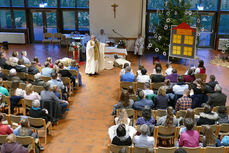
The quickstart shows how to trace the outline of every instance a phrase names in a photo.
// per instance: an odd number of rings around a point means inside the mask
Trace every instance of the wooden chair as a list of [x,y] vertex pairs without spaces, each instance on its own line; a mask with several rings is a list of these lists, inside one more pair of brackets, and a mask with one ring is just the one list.
[[225,122],[223,125],[222,123],[219,131],[219,135],[222,137],[225,136],[229,136],[229,124],[225,124]]
[[11,87],[12,83],[12,81],[3,81],[3,86],[9,91]]
[[17,72],[17,76],[22,80],[27,80],[27,73],[23,72]]
[[52,130],[52,123],[50,121],[47,123],[46,124],[45,119],[41,118],[35,118],[29,117],[29,120],[31,127],[32,128],[37,131],[40,130],[44,130],[45,136],[45,144],[47,144],[47,129],[49,129],[49,134],[51,134]]
[[43,92],[44,88],[43,86],[39,86],[33,85],[34,89],[34,92],[36,92],[40,94],[41,92],[42,90]]
[[178,127],[171,127],[159,126],[155,126],[154,130],[155,146],[153,147],[156,147],[158,143],[158,138],[167,139],[170,141],[170,144],[175,144],[177,139],[178,139],[179,133],[180,128]]
[[72,94],[73,84],[71,83],[71,79],[67,77],[61,77],[61,79],[63,83],[68,89],[69,96],[70,95]]
[[181,117],[184,118],[186,114],[186,110],[181,110],[176,113],[176,117],[177,119]]
[[32,102],[34,101],[25,99],[24,102],[25,100],[26,109],[28,109],[32,108]]
[[27,85],[24,83],[20,83],[19,86],[19,88],[25,90],[25,89]]
[[76,81],[77,85],[77,88],[79,88],[79,76],[77,71],[75,70],[69,70],[69,72],[73,75],[71,76],[76,76],[77,77]]
[[61,40],[62,34],[60,33],[54,33],[52,39],[52,44],[57,43],[60,45],[61,45]]
[[2,73],[7,76],[9,75],[9,70],[5,69],[1,69]]
[[11,114],[10,116],[9,114],[8,121],[12,128],[16,128],[17,127],[21,124],[18,123],[21,121],[21,116],[13,115]]
[[167,114],[167,110],[157,109],[159,110],[155,110],[154,112],[154,116],[157,121],[160,117],[167,115],[165,114]]
[[[221,126],[219,125],[209,125],[212,130],[215,134],[216,137],[218,137],[220,129]],[[199,132],[200,130],[200,137],[204,136],[203,135],[205,126],[203,125],[198,127],[200,128]]]
[[125,148],[127,151],[127,153],[132,153],[131,148],[132,147],[126,146],[118,146],[111,144],[109,145],[108,146],[108,152],[111,153],[119,153],[121,149]]
[[[127,113],[129,119],[130,118],[131,119],[131,123],[133,123],[134,125],[135,117],[135,110],[131,109],[125,109]],[[122,110],[118,109],[116,111],[116,116],[119,116],[119,112]],[[131,124],[131,125],[132,125],[133,124]]]
[[[8,96],[4,96],[5,99],[7,103],[8,107],[8,115],[11,114],[11,108],[10,110],[11,106],[10,97]],[[26,108],[25,110],[26,107],[24,99],[20,99],[20,100],[17,105],[22,105],[23,111],[23,115],[26,115]],[[17,107],[17,106],[16,105],[16,107]]]
[[205,151],[204,153],[225,153],[226,149],[225,147],[207,147],[206,146]]
[[[31,146],[31,150],[29,150],[29,153],[32,151],[34,153],[35,153],[35,142],[33,137],[27,136],[16,136],[16,142],[24,146]],[[6,139],[8,135],[0,135],[0,143],[1,145],[5,143],[6,143]]]
[[17,135],[16,140],[18,143],[24,145],[22,146],[31,146],[31,150],[30,148],[29,150],[30,147],[28,147],[29,151],[29,152],[33,151],[31,152],[35,153],[35,141],[33,137],[29,136],[18,136]]
[[52,79],[51,77],[43,76],[39,77],[46,82],[47,82]]
[[195,115],[200,115],[200,113],[204,111],[204,108],[195,108],[194,111]]
[[137,101],[138,97],[137,95],[131,95],[128,97],[134,101]]
[[198,79],[199,78],[204,82],[206,82],[207,78],[207,74],[195,74],[195,78]]
[[150,83],[151,89],[153,90],[157,90],[162,86],[164,85],[164,82],[160,82],[156,83]]
[[[218,112],[218,110],[219,106],[215,106],[217,107],[213,107],[212,111],[217,112]],[[227,114],[229,114],[229,106],[225,106],[227,110]]]
[[174,153],[177,148],[178,147],[159,147],[156,149],[156,153]]
[[30,74],[27,74],[27,80],[30,81],[34,81],[35,80],[34,75]]
[[129,86],[132,86],[134,91],[136,92],[137,88],[136,90],[136,82],[120,82],[120,89],[118,95],[119,98],[123,89],[127,90]]
[[5,114],[7,113],[2,113],[3,117],[3,119],[2,124],[7,125],[9,124],[9,120],[8,122],[9,118],[9,115]]
[[4,144],[6,141],[6,137],[9,135],[0,135],[0,145]]
[[123,91],[121,90],[126,89],[127,90],[129,86],[132,86],[134,91],[136,91],[136,82],[120,82],[120,91]]
[[139,82],[137,82],[137,87],[135,88],[140,89],[144,89],[144,87],[145,83]]
[[53,35],[52,33],[45,33],[44,32],[43,37],[42,43],[50,43],[51,45],[52,41]]
[[201,148],[199,147],[193,148],[189,147],[191,148],[187,147],[181,147],[186,151],[188,152],[186,153],[201,153]]
[[142,148],[133,146],[133,151],[131,152],[136,153],[148,153],[148,148]]

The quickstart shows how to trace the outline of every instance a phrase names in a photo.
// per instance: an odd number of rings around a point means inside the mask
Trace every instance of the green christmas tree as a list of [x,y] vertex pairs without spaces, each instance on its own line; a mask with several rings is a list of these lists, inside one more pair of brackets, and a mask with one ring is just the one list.
[[178,25],[184,22],[185,22],[190,25],[192,25],[195,20],[196,19],[197,19],[196,13],[194,13],[190,10],[191,6],[191,4],[187,1],[189,0],[166,0],[164,4],[164,9],[160,10],[157,11],[159,19],[159,24],[155,26],[155,29],[153,30],[154,36],[153,34],[153,39],[149,40],[148,47],[149,50],[155,50],[155,52],[163,53],[164,56],[168,55],[170,41],[170,37],[171,25]]

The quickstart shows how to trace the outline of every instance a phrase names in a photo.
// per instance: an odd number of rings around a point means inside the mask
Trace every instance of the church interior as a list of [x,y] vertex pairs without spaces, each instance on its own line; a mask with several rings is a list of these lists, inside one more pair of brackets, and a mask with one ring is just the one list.
[[104,153],[209,153],[214,152],[229,153],[229,89],[229,0],[85,0],[0,0],[0,153],[7,153]]

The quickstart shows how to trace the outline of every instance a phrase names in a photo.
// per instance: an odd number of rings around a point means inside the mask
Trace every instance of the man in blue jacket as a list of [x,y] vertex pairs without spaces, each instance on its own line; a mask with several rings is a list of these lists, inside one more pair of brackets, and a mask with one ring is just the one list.
[[135,81],[135,77],[132,73],[131,75],[131,67],[129,66],[127,67],[126,68],[126,73],[121,76],[121,81],[124,82],[134,82]]
[[154,104],[152,100],[148,100],[146,99],[143,91],[141,91],[140,90],[139,95],[140,100],[135,102],[133,106],[134,109],[137,110],[143,110],[145,106],[148,106],[152,109],[154,106]]

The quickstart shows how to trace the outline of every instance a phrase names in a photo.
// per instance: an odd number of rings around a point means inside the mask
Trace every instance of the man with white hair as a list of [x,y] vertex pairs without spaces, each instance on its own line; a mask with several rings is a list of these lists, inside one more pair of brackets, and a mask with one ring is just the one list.
[[97,37],[98,41],[102,42],[100,43],[105,43],[109,40],[105,33],[104,34],[104,29],[102,29],[101,28],[100,33]]
[[87,44],[86,55],[86,65],[85,74],[86,72],[89,76],[94,75],[95,75],[100,71],[104,70],[104,56],[105,46],[107,46],[103,43],[100,43],[100,42],[96,40],[96,36],[92,34],[91,39]]
[[29,112],[29,116],[33,117],[34,118],[41,118],[45,119],[46,123],[47,122],[51,119],[50,118],[48,115],[48,111],[45,109],[41,109],[40,106],[40,101],[38,100],[34,100],[32,103],[32,107]]
[[214,92],[211,96],[210,94],[207,104],[211,106],[212,108],[216,106],[225,106],[227,100],[227,96],[223,93],[222,92],[222,87],[218,84],[216,84],[215,87],[215,94]]
[[34,79],[35,79],[32,83],[33,85],[42,86],[44,86],[42,85],[46,82],[45,81],[41,79],[41,73],[38,73],[34,75]]
[[26,51],[22,51],[21,54],[22,58],[24,62],[24,64],[26,64],[30,65],[31,63],[29,59],[27,57],[27,52]]
[[146,124],[142,124],[144,125],[141,125],[140,130],[141,135],[139,136],[135,136],[133,140],[134,145],[137,147],[147,148],[151,148],[154,147],[154,137],[152,137],[148,136],[149,132],[149,128]]
[[8,80],[10,81],[17,80],[20,82],[22,82],[21,79],[17,76],[17,72],[13,67],[9,72],[9,76]]

